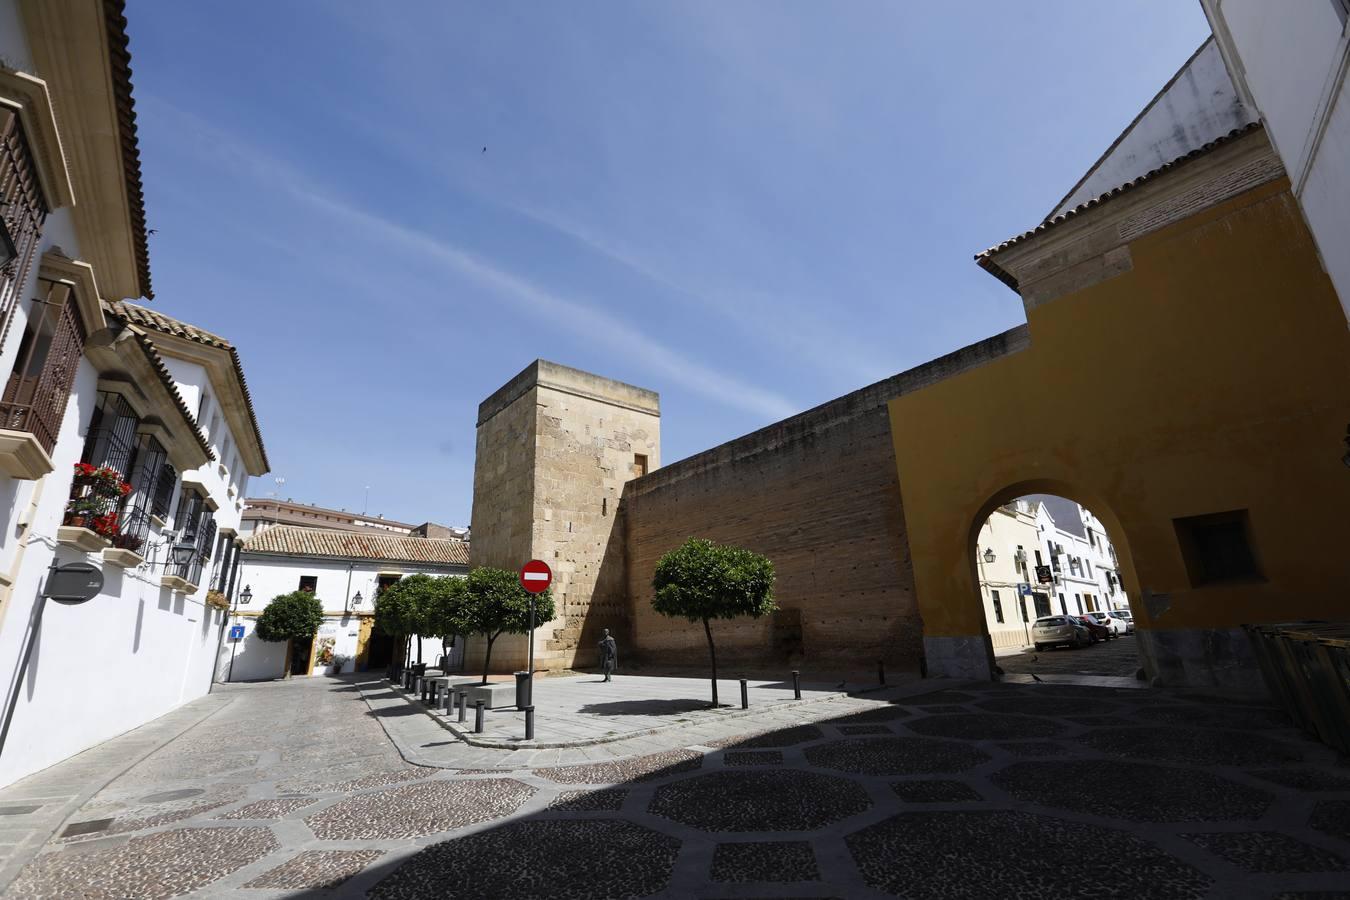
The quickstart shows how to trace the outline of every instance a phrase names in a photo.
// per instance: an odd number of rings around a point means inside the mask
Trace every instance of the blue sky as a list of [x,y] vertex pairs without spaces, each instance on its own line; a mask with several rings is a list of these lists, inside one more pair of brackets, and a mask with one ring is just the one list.
[[282,475],[281,496],[360,511],[368,484],[370,512],[410,521],[469,522],[476,404],[538,356],[660,391],[663,461],[669,463],[1024,321],[1019,298],[972,263],[973,253],[1036,224],[1208,34],[1196,0],[973,2],[414,3],[374,4],[328,0],[210,4],[131,0],[128,11],[157,308],[224,335],[240,347],[274,470],[249,491],[263,496]]

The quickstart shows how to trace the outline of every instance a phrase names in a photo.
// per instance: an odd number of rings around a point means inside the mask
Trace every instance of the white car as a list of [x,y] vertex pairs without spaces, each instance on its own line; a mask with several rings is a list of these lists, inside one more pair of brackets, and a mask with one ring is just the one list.
[[1098,624],[1110,629],[1113,635],[1117,636],[1128,633],[1126,621],[1116,617],[1106,612],[1098,611],[1084,614]]
[[1109,610],[1108,615],[1113,619],[1124,624],[1124,634],[1133,634],[1135,630],[1135,625],[1133,621],[1132,612],[1128,609]]
[[1031,631],[1034,646],[1037,651],[1059,645],[1078,647],[1085,647],[1090,641],[1090,636],[1087,628],[1074,620],[1072,616],[1057,615],[1038,618],[1033,625]]

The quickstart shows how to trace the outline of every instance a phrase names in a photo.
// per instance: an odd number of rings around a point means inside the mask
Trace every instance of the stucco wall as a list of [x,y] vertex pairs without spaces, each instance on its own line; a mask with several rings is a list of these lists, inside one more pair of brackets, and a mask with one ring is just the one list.
[[[1350,409],[1350,342],[1339,305],[1284,179],[1279,179],[1129,243],[1130,269],[1035,306],[1029,311],[1030,349],[890,402],[892,431],[927,637],[960,638],[985,634],[971,556],[974,530],[995,503],[1025,493],[1048,492],[1070,497],[1093,509],[1114,539],[1136,618],[1142,629],[1141,646],[1158,648],[1174,681],[1245,675],[1213,668],[1240,663],[1241,643],[1213,652],[1240,623],[1347,616],[1350,557],[1343,551],[1344,513],[1350,506],[1350,478],[1340,460]],[[1192,588],[1172,521],[1177,517],[1246,509],[1264,581]],[[1042,414],[1043,385],[1057,385],[1057,401],[1079,412],[1073,419]]]

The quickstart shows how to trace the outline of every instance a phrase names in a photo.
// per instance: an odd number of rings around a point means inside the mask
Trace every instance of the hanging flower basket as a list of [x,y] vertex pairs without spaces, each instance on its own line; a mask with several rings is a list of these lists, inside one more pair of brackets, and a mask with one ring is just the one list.
[[91,529],[101,536],[111,540],[121,532],[118,513],[112,512],[97,516],[90,523]]
[[115,548],[127,550],[134,553],[139,552],[144,543],[144,538],[131,534],[119,533],[112,537],[112,543]]
[[229,610],[229,603],[224,593],[216,590],[208,590],[205,600],[206,604],[218,609],[225,610]]

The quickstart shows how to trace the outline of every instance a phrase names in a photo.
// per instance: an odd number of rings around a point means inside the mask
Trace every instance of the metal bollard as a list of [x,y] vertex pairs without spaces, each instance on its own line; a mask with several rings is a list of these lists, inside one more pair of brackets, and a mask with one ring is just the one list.
[[800,671],[795,670],[791,672],[793,682],[794,698],[800,700],[802,696],[801,694],[800,679]]
[[919,655],[918,666],[920,677],[926,679],[928,676],[926,655]]
[[458,691],[454,694],[458,708],[458,713],[457,720],[460,724],[466,722],[467,702],[467,694],[463,691]]
[[884,661],[879,660],[877,664],[878,678],[879,684],[883,686],[886,684]]
[[742,709],[748,709],[748,680],[743,678],[739,680],[740,684],[741,706]]
[[535,732],[535,706],[527,706],[524,711],[525,713],[525,740],[533,740]]
[[474,733],[482,733],[484,730],[484,700],[475,700],[475,716]]

